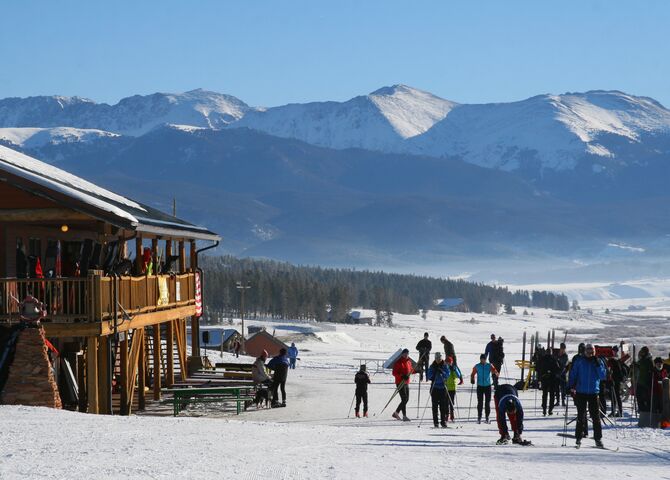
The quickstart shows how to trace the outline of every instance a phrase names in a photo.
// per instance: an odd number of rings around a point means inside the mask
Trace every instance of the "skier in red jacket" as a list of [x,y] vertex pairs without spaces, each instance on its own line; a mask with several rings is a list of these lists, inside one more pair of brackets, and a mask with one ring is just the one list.
[[[412,365],[412,361],[409,357],[409,350],[405,348],[402,352],[400,357],[394,364],[392,373],[395,378],[395,382],[401,401],[396,410],[392,415],[396,420],[410,421],[409,417],[406,414],[406,408],[409,398],[409,391],[410,375],[416,373]],[[402,411],[403,417],[401,418],[399,414]]]

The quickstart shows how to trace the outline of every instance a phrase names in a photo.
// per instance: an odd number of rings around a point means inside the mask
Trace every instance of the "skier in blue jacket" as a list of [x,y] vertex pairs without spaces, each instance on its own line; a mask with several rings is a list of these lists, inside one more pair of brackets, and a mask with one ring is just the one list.
[[[440,352],[436,352],[434,361],[427,370],[427,379],[431,381],[431,389],[432,409],[434,425],[436,428],[440,426],[447,429],[447,393],[446,384],[451,372],[449,367],[444,361]],[[438,418],[438,408],[439,410],[439,421]]]
[[512,441],[513,443],[523,445],[529,445],[530,442],[523,440],[521,436],[523,432],[523,421],[524,415],[522,405],[518,397],[518,393],[515,387],[509,384],[501,384],[495,389],[494,402],[499,432],[501,436],[496,444],[504,444],[508,443],[510,439],[507,425],[506,416],[510,418],[510,425],[514,435]]
[[291,345],[288,349],[288,354],[290,363],[289,368],[291,369],[295,369],[296,365],[296,360],[297,358],[299,353],[297,348],[295,345],[295,343],[291,343]]
[[576,448],[580,447],[583,434],[583,425],[587,423],[587,408],[592,421],[595,443],[597,447],[603,448],[601,420],[598,397],[601,381],[606,380],[607,370],[601,359],[596,357],[593,345],[587,344],[585,348],[584,356],[576,358],[570,370],[568,383],[576,405],[578,413],[577,425],[575,433],[576,439]]
[[489,424],[491,394],[492,388],[492,376],[498,376],[499,374],[494,366],[487,362],[485,354],[480,354],[480,362],[473,367],[471,374],[471,384],[475,384],[475,376],[477,376],[477,403],[478,419],[477,423],[481,423],[482,411],[484,408],[485,414],[485,422]]

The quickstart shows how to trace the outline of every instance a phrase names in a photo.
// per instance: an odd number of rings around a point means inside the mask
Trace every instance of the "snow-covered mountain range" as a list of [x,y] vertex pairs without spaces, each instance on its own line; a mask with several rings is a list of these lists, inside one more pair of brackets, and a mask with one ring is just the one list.
[[209,128],[221,128],[240,119],[251,109],[247,104],[232,96],[199,89],[179,94],[171,94],[157,93],[145,96],[137,95],[123,99],[114,105],[102,104],[81,97],[43,96],[23,98],[7,98],[0,101],[0,127],[71,127],[81,129],[96,129],[125,135],[136,136],[141,135],[162,124],[179,124]]
[[[83,98],[55,96],[49,97],[11,98],[0,100],[0,126],[11,130],[0,130],[0,138],[18,146],[53,141],[88,141],[105,133],[138,136],[164,124],[213,129],[246,127],[278,137],[301,140],[313,145],[337,149],[359,148],[387,153],[417,154],[438,157],[454,157],[481,166],[506,170],[571,170],[584,161],[596,172],[604,171],[632,156],[654,152],[664,154],[670,151],[670,111],[652,99],[630,95],[617,91],[595,91],[557,95],[541,95],[517,102],[485,104],[460,104],[405,85],[393,85],[344,102],[327,101],[267,108],[251,107],[235,97],[199,89],[180,94],[156,94],[125,98],[115,105],[99,104]],[[76,130],[36,131],[35,128],[67,127]],[[19,131],[17,126],[32,130]]]

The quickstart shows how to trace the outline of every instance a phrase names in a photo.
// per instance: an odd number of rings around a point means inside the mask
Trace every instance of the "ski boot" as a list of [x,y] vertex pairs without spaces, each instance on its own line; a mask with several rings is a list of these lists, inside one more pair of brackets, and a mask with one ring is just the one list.
[[365,418],[368,418],[368,413],[366,410],[363,415]]
[[477,422],[477,424],[481,424],[481,417],[478,417]]
[[402,419],[402,421],[406,422],[410,422],[412,420],[409,417],[405,416],[403,416]]
[[579,449],[581,446],[581,439],[578,438],[576,441],[575,448]]
[[441,425],[442,428],[448,428],[447,424],[446,422],[442,422]]
[[496,445],[505,445],[509,443],[510,439],[509,435],[502,435],[498,441],[497,439]]
[[360,415],[360,413],[359,412],[355,412],[355,417],[357,418],[361,418]]
[[491,423],[489,418],[488,415],[485,419],[485,423],[488,424],[490,424]]
[[401,420],[401,418],[398,413],[399,412],[394,412],[392,415],[393,418],[397,420]]
[[595,446],[598,448],[604,449],[605,448],[603,442],[600,440],[595,440]]

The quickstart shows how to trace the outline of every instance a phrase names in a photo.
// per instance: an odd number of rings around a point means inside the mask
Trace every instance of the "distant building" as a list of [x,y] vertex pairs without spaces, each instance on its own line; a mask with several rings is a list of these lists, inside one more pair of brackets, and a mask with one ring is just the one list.
[[231,351],[234,343],[238,338],[241,342],[241,334],[235,329],[225,329],[218,327],[200,327],[201,342],[201,346],[210,349],[222,349],[225,351]]
[[360,311],[354,310],[349,313],[348,318],[348,322],[355,324],[363,324],[372,325],[376,322],[374,316],[370,315],[365,315]]
[[265,349],[271,357],[278,355],[281,348],[289,349],[286,344],[270,334],[266,331],[262,330],[253,335],[245,341],[245,348],[247,355],[258,357],[261,353]]
[[446,311],[459,312],[467,312],[468,310],[467,306],[463,298],[447,298],[439,300],[436,304],[436,308],[440,310]]

